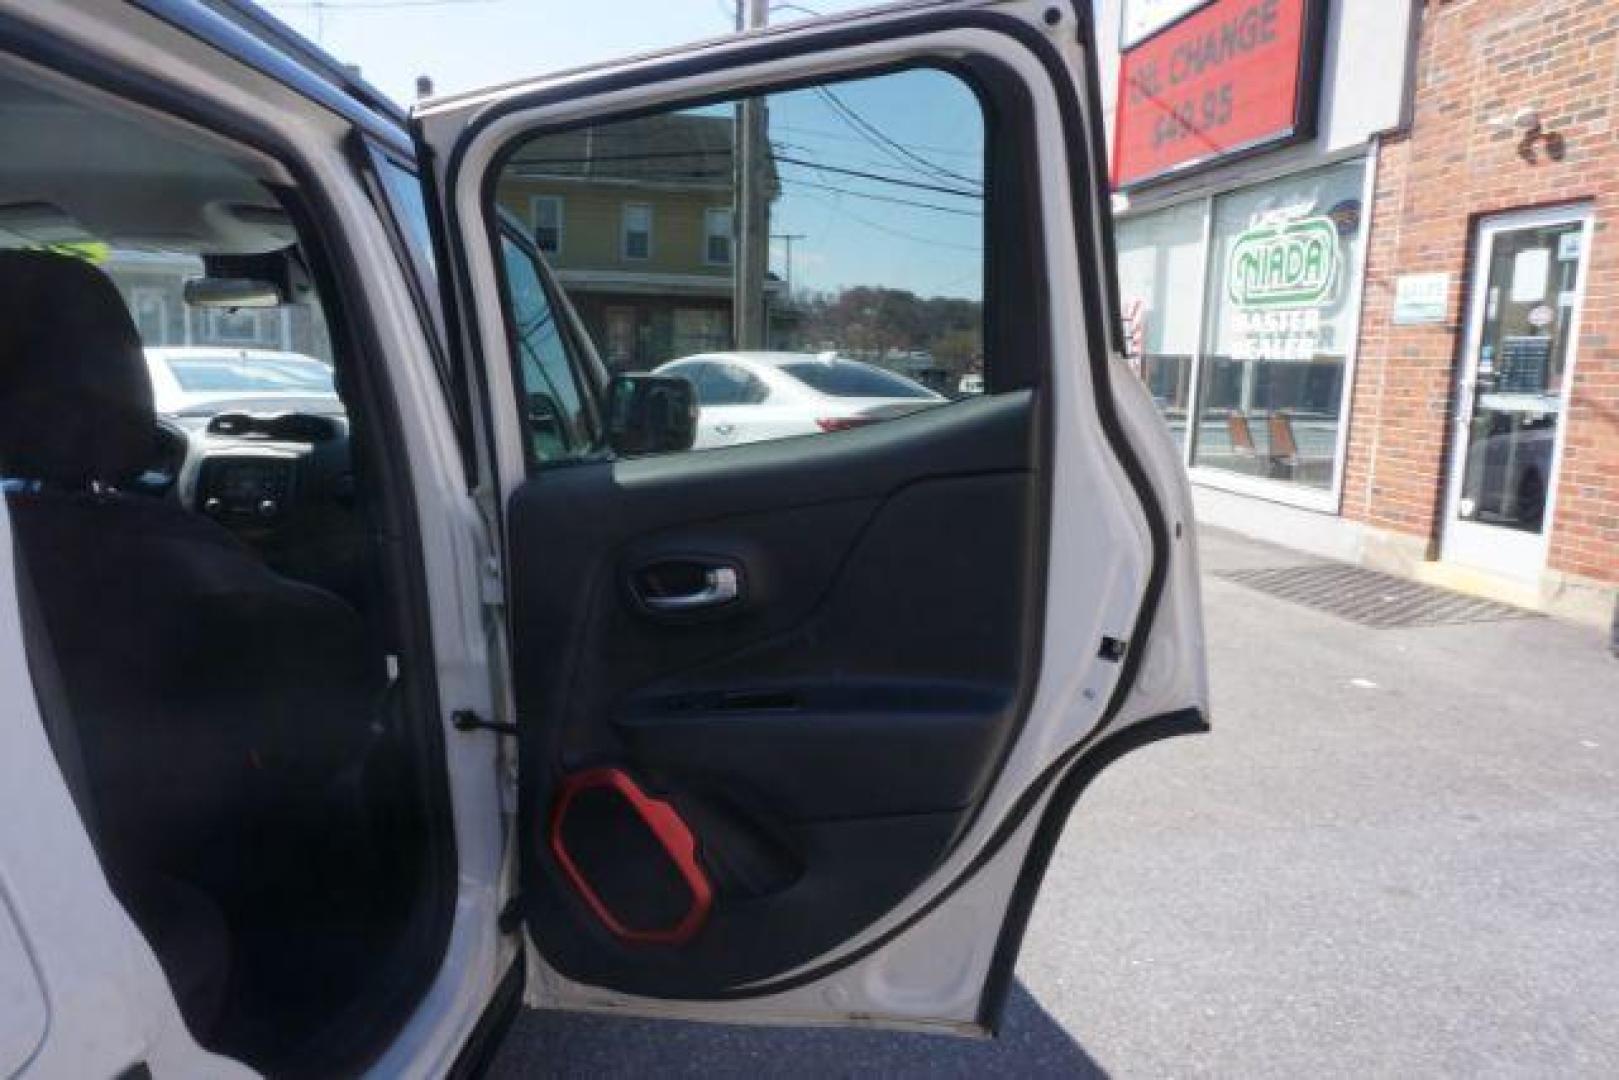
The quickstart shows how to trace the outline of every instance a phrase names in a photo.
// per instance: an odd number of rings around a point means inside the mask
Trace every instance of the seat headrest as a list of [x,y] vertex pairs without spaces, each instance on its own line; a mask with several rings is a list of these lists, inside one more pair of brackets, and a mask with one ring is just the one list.
[[114,284],[102,271],[82,259],[48,252],[5,250],[0,251],[0,475],[78,487],[97,481],[113,485],[136,474],[148,463],[154,442],[155,419],[152,390],[139,335]]

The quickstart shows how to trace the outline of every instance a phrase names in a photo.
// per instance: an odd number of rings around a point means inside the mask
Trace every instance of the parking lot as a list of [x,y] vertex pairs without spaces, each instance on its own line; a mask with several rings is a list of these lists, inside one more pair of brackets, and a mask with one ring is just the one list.
[[520,1018],[493,1075],[891,1076],[1074,1075],[1616,1075],[1619,1067],[1619,722],[1619,667],[1600,632],[1537,618],[1375,629],[1258,592],[1219,572],[1298,565],[1302,556],[1208,531],[1203,543],[1215,732],[1151,747],[1113,767],[1084,796],[1060,846],[1028,932],[1004,1029],[996,1042],[862,1032],[789,1032],[531,1014]]

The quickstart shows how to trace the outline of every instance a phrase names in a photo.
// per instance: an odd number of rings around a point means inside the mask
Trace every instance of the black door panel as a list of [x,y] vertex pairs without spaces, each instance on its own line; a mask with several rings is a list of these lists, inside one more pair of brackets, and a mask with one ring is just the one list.
[[[605,867],[600,889],[573,885],[550,842],[531,843],[523,853],[523,900],[540,949],[557,969],[582,981],[643,994],[708,997],[807,961],[878,917],[919,883],[948,849],[1016,725],[1037,611],[1038,513],[1035,400],[1026,393],[968,401],[833,436],[541,471],[512,494],[508,520],[515,673],[521,725],[522,813],[549,839],[560,783],[583,770],[612,766],[678,813],[713,899],[699,930],[676,944],[630,941],[614,934],[583,893],[662,894],[667,909],[686,903],[686,891],[671,891],[668,860],[630,855],[624,821],[571,821],[566,829],[567,861]],[[647,567],[679,584],[684,564],[735,567],[742,587],[733,603],[680,615],[649,611],[640,597]]]

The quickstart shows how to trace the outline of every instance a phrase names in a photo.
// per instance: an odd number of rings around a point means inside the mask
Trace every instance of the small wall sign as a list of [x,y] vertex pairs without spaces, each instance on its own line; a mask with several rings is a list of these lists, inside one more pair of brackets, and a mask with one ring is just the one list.
[[1450,276],[1444,272],[1400,275],[1396,280],[1393,322],[1397,325],[1431,324],[1444,322],[1447,314]]

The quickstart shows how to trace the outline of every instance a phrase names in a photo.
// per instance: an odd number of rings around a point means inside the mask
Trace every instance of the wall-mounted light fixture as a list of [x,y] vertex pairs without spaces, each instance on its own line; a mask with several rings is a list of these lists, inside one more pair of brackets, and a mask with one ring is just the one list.
[[1509,114],[1501,114],[1488,118],[1485,123],[1490,130],[1502,134],[1521,131],[1521,137],[1516,147],[1518,155],[1531,164],[1539,163],[1538,147],[1544,145],[1547,157],[1554,161],[1562,160],[1565,150],[1565,141],[1562,134],[1545,130],[1539,109],[1532,105],[1526,105]]

